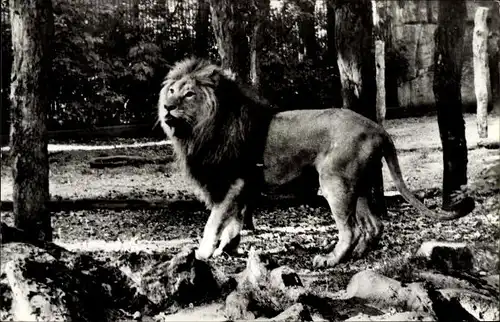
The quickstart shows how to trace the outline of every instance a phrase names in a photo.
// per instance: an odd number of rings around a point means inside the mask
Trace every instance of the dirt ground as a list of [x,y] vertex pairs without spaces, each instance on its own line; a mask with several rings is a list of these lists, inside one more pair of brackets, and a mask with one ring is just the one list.
[[[473,194],[477,203],[476,209],[468,216],[452,222],[437,222],[421,216],[406,203],[389,203],[389,216],[383,219],[384,233],[379,246],[364,258],[346,263],[332,269],[317,271],[312,271],[312,258],[337,239],[337,232],[328,209],[322,207],[300,206],[258,210],[255,216],[257,230],[250,233],[244,232],[241,245],[242,257],[222,258],[217,259],[230,273],[238,271],[244,266],[245,252],[252,246],[272,255],[281,264],[286,264],[298,270],[305,283],[314,283],[332,291],[342,288],[354,272],[368,268],[377,268],[389,265],[414,252],[422,241],[434,239],[478,243],[496,243],[499,239],[499,215],[494,209],[498,195],[483,192]],[[131,261],[132,253],[142,254],[138,262],[159,257],[170,256],[183,246],[197,243],[207,216],[207,211],[190,212],[181,210],[171,211],[134,210],[120,211],[101,210],[95,211],[60,212],[53,214],[53,226],[57,243],[70,249],[97,254],[101,257],[126,261]],[[117,140],[102,142],[95,142],[86,150],[66,142],[52,142],[50,158],[50,189],[53,198],[165,198],[178,197],[191,198],[190,187],[172,164],[164,164],[98,169],[89,168],[89,160],[96,156],[119,155],[134,155],[160,157],[170,153],[168,144],[122,148],[123,144],[144,143],[144,140]],[[388,120],[385,126],[394,138],[406,182],[412,190],[441,188],[442,157],[437,123],[435,117]],[[470,184],[481,181],[486,171],[499,161],[499,151],[479,147],[474,115],[466,115],[469,166],[468,173]],[[1,200],[12,200],[12,183],[8,152],[2,151]],[[490,117],[489,137],[500,141],[499,117]],[[440,194],[425,200],[426,205],[436,210],[440,203]],[[384,165],[385,191],[395,190]],[[2,212],[2,220],[12,224],[12,213]],[[330,279],[334,272],[336,276],[344,276],[341,281]],[[110,149],[95,149],[104,145],[111,145]]]

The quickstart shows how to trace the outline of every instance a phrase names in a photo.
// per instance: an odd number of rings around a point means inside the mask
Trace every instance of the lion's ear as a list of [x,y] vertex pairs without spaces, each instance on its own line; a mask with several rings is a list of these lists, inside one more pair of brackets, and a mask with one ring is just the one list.
[[223,69],[217,66],[213,65],[209,67],[211,68],[206,68],[201,72],[197,75],[197,78],[201,84],[208,86],[217,87],[223,78],[231,80],[236,80],[236,75],[229,69]]
[[196,74],[196,79],[201,85],[213,87],[217,87],[220,81],[221,76],[221,72],[219,68],[216,66],[210,66],[205,68]]

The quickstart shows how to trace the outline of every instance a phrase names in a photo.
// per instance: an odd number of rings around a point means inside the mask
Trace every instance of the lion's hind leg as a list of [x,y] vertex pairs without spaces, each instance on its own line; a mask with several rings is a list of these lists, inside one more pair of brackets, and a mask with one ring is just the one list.
[[355,216],[357,195],[355,187],[350,180],[337,173],[331,173],[331,171],[325,171],[325,173],[320,173],[320,184],[323,195],[327,200],[332,212],[339,234],[339,239],[334,248],[330,253],[325,256],[321,255],[317,255],[314,259],[313,263],[315,267],[331,267],[346,259],[359,238],[358,232],[355,228]]
[[383,230],[383,226],[381,221],[368,202],[367,196],[361,195],[358,199],[357,203],[354,229],[358,232],[359,238],[352,252],[353,257],[361,257],[371,248],[376,245],[380,238]]

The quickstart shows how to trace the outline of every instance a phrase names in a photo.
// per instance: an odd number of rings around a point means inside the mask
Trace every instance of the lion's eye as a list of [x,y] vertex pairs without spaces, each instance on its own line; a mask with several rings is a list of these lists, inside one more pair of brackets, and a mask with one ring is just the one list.
[[190,98],[194,97],[195,93],[196,92],[190,91],[189,91],[183,96],[186,98]]
[[172,95],[174,93],[174,89],[172,88],[170,88],[169,91]]

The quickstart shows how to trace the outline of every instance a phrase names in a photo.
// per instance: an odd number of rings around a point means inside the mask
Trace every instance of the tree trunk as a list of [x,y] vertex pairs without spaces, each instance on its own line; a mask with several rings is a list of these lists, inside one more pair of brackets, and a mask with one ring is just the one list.
[[443,177],[443,209],[451,211],[460,199],[461,186],[467,184],[467,147],[465,135],[465,125],[462,113],[461,84],[462,67],[465,24],[467,12],[465,0],[439,1],[439,10],[438,26],[435,33],[435,45],[433,89],[437,108],[439,128],[443,151],[443,162],[444,166]]
[[385,38],[386,40],[385,14],[380,13],[385,10],[385,4],[382,2],[377,2],[376,0],[372,0],[373,24],[374,24],[373,35],[375,39],[375,53],[376,75],[376,119],[379,124],[383,124],[385,119],[386,111],[385,65]]
[[477,123],[478,133],[480,138],[488,138],[488,125],[487,121],[488,109],[488,105],[490,101],[490,79],[488,61],[488,33],[487,18],[489,9],[486,7],[479,7],[476,11],[474,23],[473,42],[473,60],[474,76],[475,92],[477,104]]
[[248,82],[248,77],[249,71],[248,60],[249,46],[244,26],[244,11],[247,6],[247,1],[215,0],[210,0],[210,5],[212,21],[212,25],[216,38],[218,50],[223,68],[230,68],[242,82]]
[[264,46],[265,28],[268,17],[269,19],[270,1],[268,0],[251,0],[255,11],[253,28],[250,46],[250,81],[254,88],[259,92],[261,92],[261,57]]
[[51,42],[53,35],[53,17],[51,0],[10,0],[10,6],[11,26],[12,26],[13,61],[11,90],[12,104],[11,151],[13,160],[12,169],[14,184],[13,194],[15,225],[26,232],[35,239],[51,241],[52,237],[50,214],[45,204],[49,199],[49,169],[47,145],[48,145],[46,122],[51,100],[50,90],[51,56]]
[[[337,59],[342,87],[343,107],[353,110],[375,121],[377,120],[376,113],[376,80],[375,59],[373,51],[373,41],[372,37],[373,25],[373,20],[370,0],[351,1],[347,0],[337,0],[335,11],[335,26],[336,46],[338,54]],[[386,216],[386,208],[384,198],[382,171],[382,166],[380,162],[372,171],[373,184],[370,188],[370,194],[369,198],[371,210],[379,216]]]
[[327,33],[327,49],[326,60],[333,74],[334,106],[338,107],[342,106],[341,85],[340,80],[339,71],[337,63],[337,52],[335,42],[335,4],[336,0],[327,0],[327,13],[326,11],[327,19],[326,31]]
[[209,24],[210,6],[206,0],[198,0],[198,6],[195,27],[195,54],[199,57],[208,57],[208,48],[209,28]]
[[373,53],[373,44],[372,35],[373,27],[371,5],[370,0],[353,1],[345,0],[337,0],[335,21],[336,33],[336,46],[338,53],[337,59],[342,87],[343,107],[351,109],[376,121],[376,112],[375,108],[376,94],[375,69],[375,61]]
[[131,10],[133,23],[136,25],[139,23],[139,18],[140,12],[139,8],[140,0],[132,0],[132,6]]
[[316,40],[315,29],[315,0],[294,0],[299,9],[300,13],[298,20],[299,35],[301,43],[301,53],[304,60],[309,60],[313,62],[317,61],[318,55],[318,45]]

